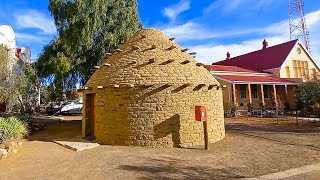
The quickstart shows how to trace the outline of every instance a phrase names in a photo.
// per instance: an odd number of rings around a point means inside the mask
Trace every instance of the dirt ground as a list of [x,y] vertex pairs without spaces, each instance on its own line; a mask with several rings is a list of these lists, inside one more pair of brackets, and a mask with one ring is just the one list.
[[[260,119],[230,119],[226,120],[226,137],[222,141],[210,145],[210,151],[205,151],[203,147],[154,149],[150,148],[109,146],[105,145],[94,149],[80,152],[71,151],[52,142],[57,139],[64,140],[80,137],[81,129],[81,121],[71,119],[81,119],[75,116],[62,121],[57,120],[51,121],[46,121],[47,125],[45,130],[36,133],[30,136],[29,140],[24,143],[21,150],[16,154],[10,156],[5,160],[0,162],[0,179],[116,179],[232,179],[254,177],[312,164],[320,162],[320,123],[302,123],[298,125],[287,122],[280,122],[280,124],[273,124],[272,120]],[[310,177],[317,177],[312,173]]]

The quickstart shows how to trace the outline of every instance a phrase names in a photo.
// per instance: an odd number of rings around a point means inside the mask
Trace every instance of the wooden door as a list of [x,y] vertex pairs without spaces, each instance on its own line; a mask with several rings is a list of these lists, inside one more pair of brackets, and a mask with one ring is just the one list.
[[92,136],[95,136],[95,125],[96,127],[95,120],[95,94],[91,94],[91,100],[90,104],[91,108],[91,113],[90,115],[91,119],[90,124],[91,122],[91,128]]
[[86,115],[85,114],[86,120],[86,134],[85,132],[87,138],[94,139],[95,137],[95,125],[96,127],[95,120],[95,94],[86,94],[86,99],[85,103],[86,109],[85,111]]

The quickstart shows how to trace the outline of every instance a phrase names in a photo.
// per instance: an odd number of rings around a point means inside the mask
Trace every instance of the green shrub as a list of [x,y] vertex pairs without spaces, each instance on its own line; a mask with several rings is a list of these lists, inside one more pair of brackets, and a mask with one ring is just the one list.
[[28,114],[20,114],[15,116],[19,119],[21,119],[19,120],[25,123],[28,124],[32,122],[32,116]]
[[0,141],[4,141],[12,139],[12,138],[17,139],[21,139],[27,135],[28,133],[28,129],[27,124],[23,121],[16,117],[2,118],[1,116],[0,121]]
[[235,114],[238,108],[239,107],[232,102],[228,102],[228,103],[225,110],[225,116],[229,118],[235,116]]
[[303,83],[298,86],[297,94],[297,98],[298,102],[297,101],[298,107],[298,109],[306,115],[319,115],[319,113],[320,105],[319,107],[320,101],[320,79],[314,79]]

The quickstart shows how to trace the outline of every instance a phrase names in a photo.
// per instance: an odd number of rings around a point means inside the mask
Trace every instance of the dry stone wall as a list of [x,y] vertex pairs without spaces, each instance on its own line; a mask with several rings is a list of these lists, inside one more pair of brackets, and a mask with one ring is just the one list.
[[[95,136],[98,141],[105,144],[118,145],[151,146],[149,147],[187,147],[204,144],[203,130],[202,123],[195,121],[195,112],[194,107],[201,104],[207,108],[207,117],[209,133],[209,141],[212,143],[221,140],[225,135],[223,111],[222,92],[219,84],[204,67],[193,58],[186,50],[179,47],[175,42],[158,30],[154,29],[143,29],[137,33],[131,38],[118,50],[95,72],[86,85],[87,89],[84,92],[84,103],[86,103],[86,98],[85,94],[95,93]],[[83,113],[83,136],[85,134],[87,113]]]

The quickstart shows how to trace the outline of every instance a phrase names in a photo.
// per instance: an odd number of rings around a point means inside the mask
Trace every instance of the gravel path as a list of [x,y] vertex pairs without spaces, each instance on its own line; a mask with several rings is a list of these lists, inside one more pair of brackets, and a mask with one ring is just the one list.
[[55,121],[48,123],[46,130],[33,134],[18,153],[10,156],[5,160],[0,162],[0,179],[45,179],[234,179],[260,176],[320,162],[320,150],[319,146],[320,128],[311,124],[295,126],[291,125],[277,125],[258,122],[254,123],[240,120],[226,120],[227,133],[226,138],[219,142],[210,145],[210,151],[205,151],[202,146],[188,149],[177,148],[157,149],[134,147],[103,146],[90,150],[79,152],[75,152],[62,147],[52,142],[53,139],[66,140],[72,138],[79,138],[81,130],[81,121]]

